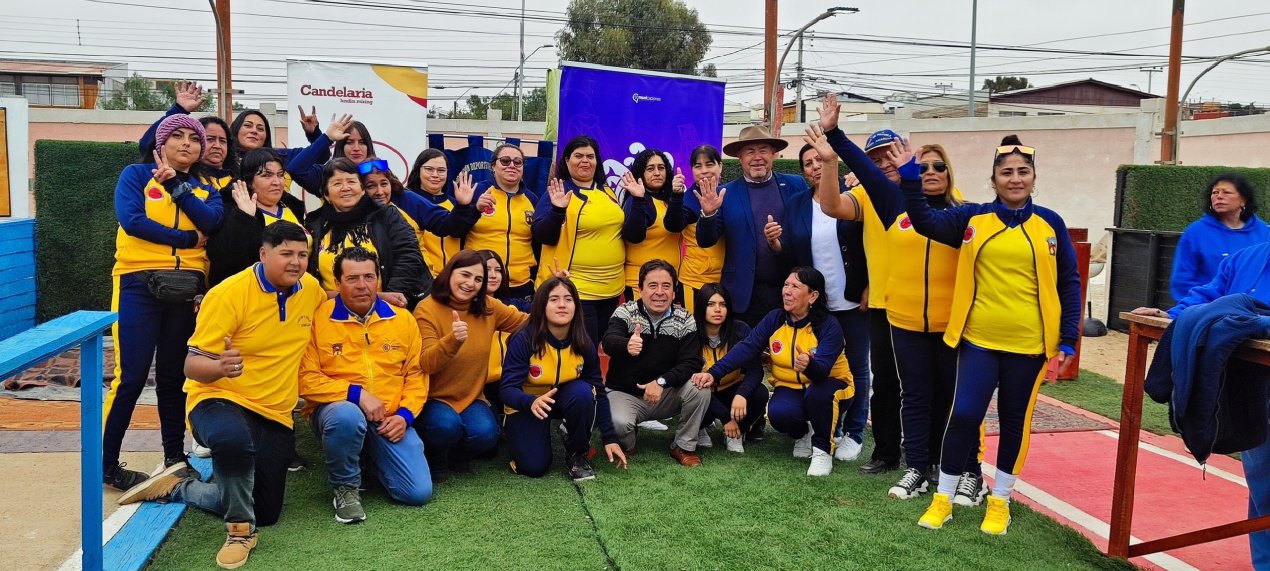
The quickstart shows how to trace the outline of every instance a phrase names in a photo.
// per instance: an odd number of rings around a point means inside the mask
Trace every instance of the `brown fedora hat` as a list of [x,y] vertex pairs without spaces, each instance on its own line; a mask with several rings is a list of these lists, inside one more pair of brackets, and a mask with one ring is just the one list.
[[742,129],[737,140],[723,146],[723,152],[727,155],[734,157],[738,157],[740,151],[744,146],[752,144],[767,144],[773,147],[774,151],[778,152],[784,149],[788,146],[788,142],[782,139],[773,137],[766,127],[759,125],[752,125]]

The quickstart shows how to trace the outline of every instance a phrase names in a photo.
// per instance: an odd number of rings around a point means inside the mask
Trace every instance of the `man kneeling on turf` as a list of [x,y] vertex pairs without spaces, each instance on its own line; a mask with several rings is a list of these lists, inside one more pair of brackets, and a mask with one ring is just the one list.
[[119,500],[120,504],[162,499],[194,506],[224,517],[229,537],[216,556],[217,565],[230,570],[244,565],[257,542],[256,526],[277,523],[282,507],[288,465],[294,454],[293,409],[298,397],[297,374],[301,357],[310,340],[313,315],[328,296],[314,277],[307,273],[309,249],[306,233],[295,223],[280,220],[263,230],[260,262],[213,287],[203,299],[185,363],[188,423],[197,442],[210,449],[215,480],[207,483],[185,475],[185,462],[177,463],[129,490]]
[[325,450],[328,480],[334,491],[335,519],[342,523],[355,523],[367,519],[358,494],[362,481],[361,458],[373,464],[375,474],[392,499],[413,506],[424,505],[432,494],[432,484],[421,438],[410,427],[426,400],[429,385],[420,363],[422,347],[419,330],[412,315],[377,298],[379,280],[377,255],[357,246],[343,251],[334,261],[333,267],[339,293],[320,307],[315,316],[312,339],[300,365],[300,395],[306,402],[305,409]]

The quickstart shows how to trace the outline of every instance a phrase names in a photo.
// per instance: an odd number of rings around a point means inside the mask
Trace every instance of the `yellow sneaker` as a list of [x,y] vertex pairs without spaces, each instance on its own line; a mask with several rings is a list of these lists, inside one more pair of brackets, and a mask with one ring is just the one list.
[[952,504],[948,495],[940,493],[934,493],[931,504],[923,515],[919,520],[918,525],[925,528],[935,530],[941,529],[944,524],[952,519]]
[[995,496],[988,496],[987,501],[987,509],[980,529],[985,533],[992,535],[1005,535],[1011,522],[1008,499]]

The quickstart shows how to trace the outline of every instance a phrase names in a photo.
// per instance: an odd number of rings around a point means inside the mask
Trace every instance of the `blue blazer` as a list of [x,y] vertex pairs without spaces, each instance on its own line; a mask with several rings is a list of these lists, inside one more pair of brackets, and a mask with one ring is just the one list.
[[[713,246],[721,237],[726,239],[725,258],[721,273],[721,283],[731,292],[735,311],[744,313],[748,308],[753,290],[757,249],[767,245],[755,243],[756,224],[761,223],[753,219],[746,182],[741,178],[722,186],[727,191],[721,209],[713,216],[697,220],[697,239],[699,247],[706,248]],[[782,198],[786,218],[804,213],[809,217],[812,205],[812,193],[803,177],[776,173],[776,179]],[[795,258],[794,249],[810,244],[810,217],[806,224],[792,223],[788,220],[777,220],[783,225],[781,258],[788,266]],[[694,195],[686,193],[685,208],[700,213],[700,204]]]

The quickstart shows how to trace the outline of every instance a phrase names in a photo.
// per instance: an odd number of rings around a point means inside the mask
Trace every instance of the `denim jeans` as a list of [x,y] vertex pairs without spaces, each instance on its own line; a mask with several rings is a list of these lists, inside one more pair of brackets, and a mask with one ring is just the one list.
[[460,412],[456,411],[447,404],[439,400],[429,399],[425,403],[420,416],[414,426],[419,432],[428,454],[434,458],[445,459],[453,448],[472,456],[477,456],[494,448],[498,444],[499,429],[490,406],[483,401],[477,400]]
[[393,442],[377,433],[378,423],[369,423],[358,405],[346,401],[319,405],[313,416],[314,430],[322,444],[325,452],[328,481],[332,487],[343,486],[361,487],[362,481],[362,463],[364,458],[393,500],[409,505],[417,506],[425,504],[431,498],[432,488],[431,476],[424,454],[424,445],[416,431],[407,429],[401,441]]
[[233,402],[222,399],[210,399],[199,403],[188,415],[196,441],[211,449],[215,481],[209,482],[190,480],[183,482],[174,490],[172,499],[224,517],[226,523],[251,523],[253,529],[258,525],[271,525],[277,522],[283,506],[287,469],[294,454],[295,441],[293,429],[269,420]]
[[830,312],[838,321],[844,335],[844,350],[853,378],[855,397],[845,409],[838,430],[846,434],[857,443],[862,443],[868,418],[871,385],[870,356],[870,327],[868,314],[857,309]]
[[[1242,453],[1243,467],[1249,491],[1249,518],[1270,514],[1270,438],[1260,445]],[[1262,531],[1248,534],[1253,568],[1259,571],[1270,571],[1270,531]]]

